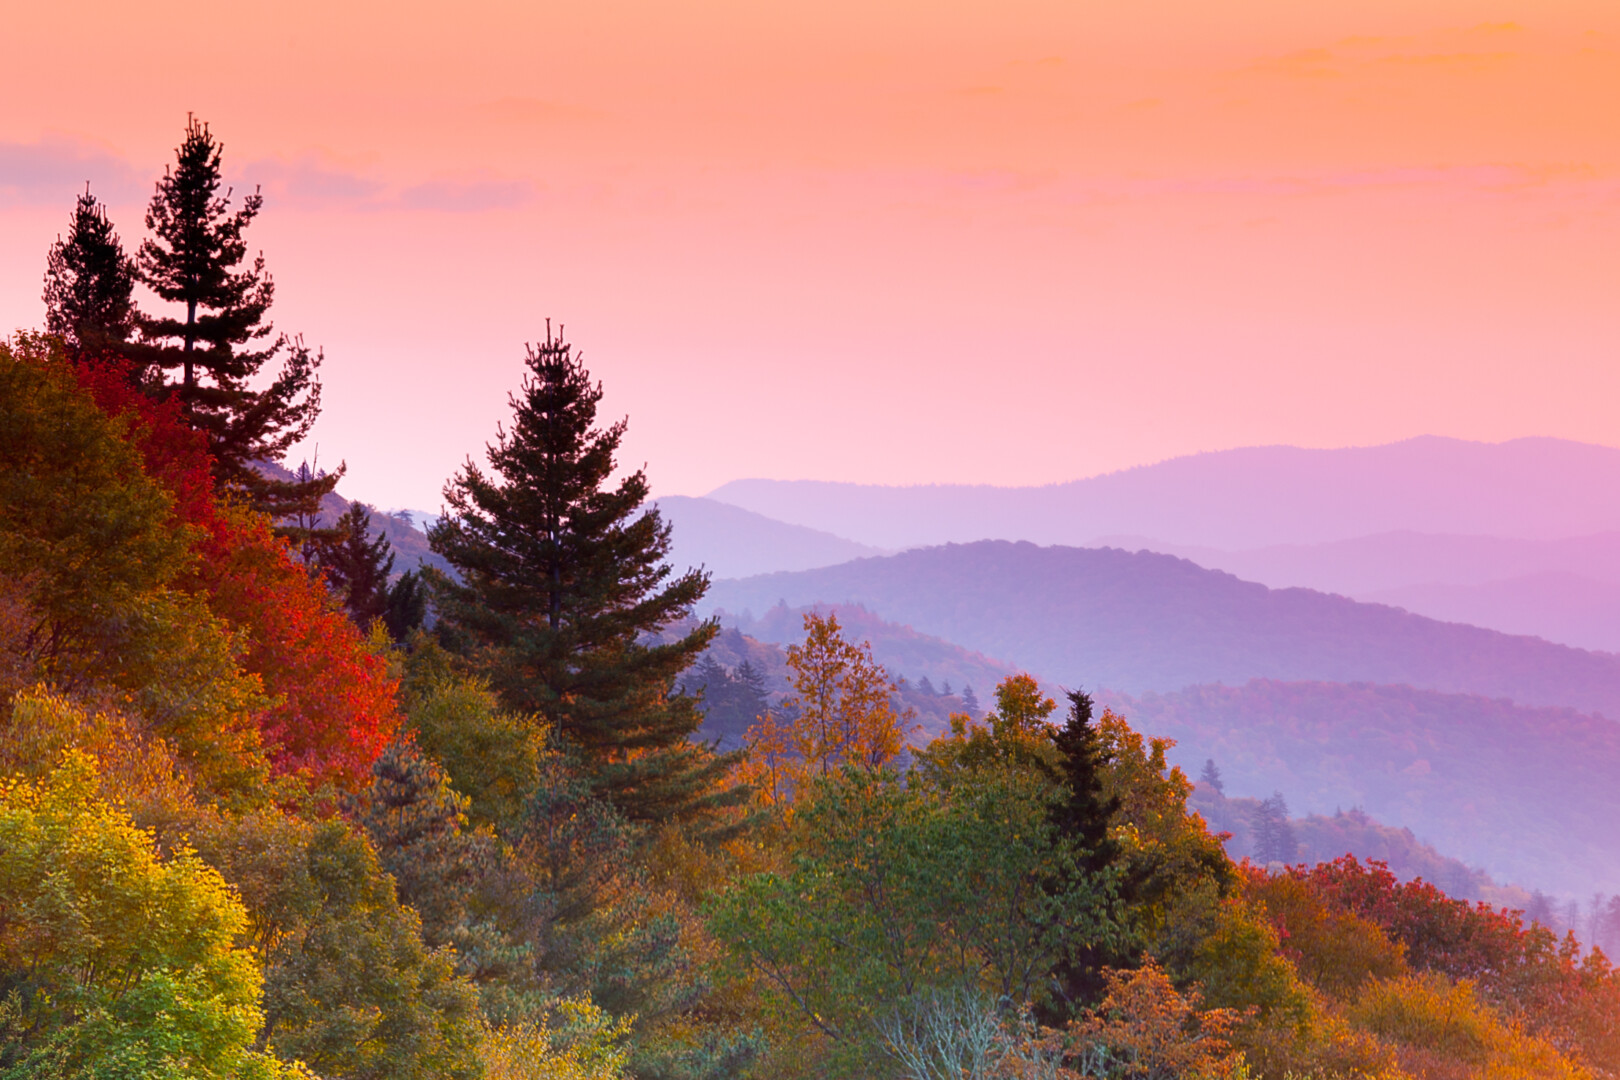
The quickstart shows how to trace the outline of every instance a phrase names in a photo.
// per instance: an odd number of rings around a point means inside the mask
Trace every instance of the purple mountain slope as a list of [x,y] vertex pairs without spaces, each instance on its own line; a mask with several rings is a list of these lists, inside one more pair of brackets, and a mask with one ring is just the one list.
[[1289,447],[1256,447],[1194,455],[1045,488],[950,485],[891,487],[808,481],[739,480],[722,486],[708,497],[785,521],[888,549],[995,538],[1078,545],[1109,535],[1151,536],[1167,544],[1194,544],[1236,550],[1276,544],[1311,544],[1397,530],[1538,538],[1576,536],[1620,529],[1620,450],[1550,438],[1528,438],[1493,444],[1427,436],[1378,447],[1320,450]]
[[1253,678],[1381,683],[1510,698],[1524,704],[1569,706],[1620,717],[1620,657],[1418,616],[1395,608],[1302,589],[1275,590],[1163,554],[986,541],[916,550],[814,570],[714,583],[706,607],[759,614],[775,604],[859,603],[880,616],[1012,663],[1067,686],[1103,687],[1132,694],[1220,682],[1239,685]]

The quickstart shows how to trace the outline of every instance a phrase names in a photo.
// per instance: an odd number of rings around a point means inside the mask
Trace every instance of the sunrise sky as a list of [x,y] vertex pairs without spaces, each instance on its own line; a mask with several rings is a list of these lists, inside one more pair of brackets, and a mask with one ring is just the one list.
[[1353,446],[1430,433],[1494,440],[1539,433],[1620,446],[1620,4],[1608,2],[1000,2],[420,3],[4,2],[6,92],[0,96],[0,329],[40,326],[43,259],[86,179],[108,202],[128,246],[142,235],[141,211],[192,110],[221,137],[234,181],[264,187],[267,208],[250,233],[277,279],[276,323],[327,351],[320,462],[349,462],[348,495],[431,510],[451,469],[490,437],[546,316],[560,319],[606,387],[609,416],[630,415],[626,452],[662,493],[699,494],[735,477],[1046,483],[1197,451],[1260,443]]

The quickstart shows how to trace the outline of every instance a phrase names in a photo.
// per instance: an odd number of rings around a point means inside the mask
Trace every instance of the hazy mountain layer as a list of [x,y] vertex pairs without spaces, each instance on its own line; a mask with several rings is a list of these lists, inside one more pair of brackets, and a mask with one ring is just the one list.
[[809,569],[882,553],[878,549],[810,528],[784,523],[733,505],[704,498],[666,496],[655,501],[664,519],[673,525],[671,563],[678,571],[702,565],[717,577],[740,577],[777,571]]
[[1200,454],[1063,484],[1025,488],[958,485],[891,487],[807,481],[738,480],[715,490],[709,497],[776,518],[889,549],[991,538],[1020,539],[1046,544],[1084,544],[1106,535],[1151,536],[1165,543],[1242,549],[1289,543],[1317,543],[1397,530],[1540,538],[1579,536],[1620,528],[1620,450],[1556,439],[1532,438],[1493,444],[1427,436],[1378,447],[1323,450],[1259,447]]
[[1563,644],[1609,651],[1620,651],[1620,532],[1551,540],[1428,534],[1401,531],[1312,545],[1278,545],[1236,552],[1127,536],[1103,538],[1109,545],[1172,554],[1276,588],[1300,586],[1401,607],[1414,613],[1517,634],[1530,634]]
[[1263,796],[1280,789],[1294,812],[1328,814],[1358,806],[1379,820],[1407,827],[1442,852],[1485,869],[1497,879],[1578,895],[1620,889],[1620,843],[1613,825],[1620,817],[1620,724],[1562,708],[1528,708],[1476,695],[1444,694],[1401,687],[1256,680],[1242,686],[1199,686],[1177,693],[1102,697],[1141,731],[1178,740],[1170,757],[1196,776],[1207,757],[1218,763],[1228,792]]
[[1435,690],[1476,693],[1539,705],[1565,705],[1620,716],[1620,657],[1420,617],[1394,608],[1301,589],[1275,590],[1163,554],[988,541],[923,549],[815,570],[714,583],[705,606],[759,614],[775,604],[860,603],[883,617],[1025,668],[1052,681],[1139,693],[1215,682],[1242,683],[1252,678],[1405,684]]

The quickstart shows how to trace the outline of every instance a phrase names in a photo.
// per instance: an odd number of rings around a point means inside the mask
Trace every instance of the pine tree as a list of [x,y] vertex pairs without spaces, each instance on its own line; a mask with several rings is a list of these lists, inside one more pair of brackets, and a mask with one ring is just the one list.
[[[1051,738],[1059,753],[1058,778],[1063,783],[1064,795],[1050,810],[1050,819],[1060,835],[1078,844],[1083,852],[1076,866],[1061,870],[1049,888],[1058,893],[1077,884],[1075,880],[1061,880],[1072,875],[1095,879],[1121,858],[1120,846],[1109,835],[1110,824],[1120,805],[1118,798],[1105,795],[1103,775],[1111,759],[1093,722],[1093,702],[1090,696],[1078,690],[1068,692],[1070,706],[1065,723]],[[1102,972],[1108,966],[1124,966],[1128,958],[1117,950],[1096,943],[1079,946],[1053,966],[1053,979],[1063,1007],[1072,1010],[1098,996],[1105,984]],[[1061,1012],[1051,1008],[1045,1021],[1055,1023]]]
[[395,558],[386,535],[380,532],[373,538],[370,528],[370,507],[356,501],[336,520],[333,541],[315,546],[314,556],[329,585],[340,598],[353,619],[363,629],[368,629],[374,621],[388,614],[390,598],[389,578]]
[[963,708],[970,716],[977,717],[981,711],[980,705],[971,685],[965,685],[962,692]]
[[1198,782],[1200,787],[1207,787],[1220,795],[1224,796],[1224,783],[1220,771],[1211,757],[1206,760]]
[[1052,819],[1062,833],[1078,841],[1088,853],[1087,868],[1097,872],[1111,863],[1119,856],[1118,844],[1109,837],[1110,822],[1119,805],[1118,798],[1104,796],[1102,774],[1110,760],[1093,722],[1094,703],[1089,695],[1077,690],[1068,692],[1070,708],[1064,725],[1052,737],[1060,756],[1060,778],[1066,786],[1066,797],[1053,808]]
[[[140,318],[144,359],[162,369],[179,371],[179,379],[172,387],[190,424],[207,435],[219,481],[244,493],[253,506],[278,518],[317,504],[335,486],[343,469],[302,484],[269,480],[252,467],[259,461],[278,461],[309,432],[319,411],[321,354],[312,352],[298,339],[276,334],[266,317],[275,291],[261,254],[244,268],[247,246],[242,233],[260,212],[263,197],[256,190],[232,211],[230,189],[221,194],[221,147],[205,125],[189,117],[185,137],[177,152],[177,164],[159,180],[144,221],[154,235],[141,244],[137,260],[140,279],[163,301],[183,306],[183,314]],[[271,361],[279,361],[279,372],[261,389],[250,386]]]
[[405,642],[415,630],[423,625],[426,616],[427,598],[422,576],[413,570],[407,570],[389,587],[386,607],[382,616],[384,624],[390,635],[397,642]]
[[431,946],[449,944],[466,931],[471,903],[480,878],[493,868],[493,852],[487,839],[468,830],[465,814],[468,800],[451,789],[443,770],[408,743],[395,742],[372,764],[373,783],[360,797],[357,818],[373,842],[381,867],[394,878],[400,901],[409,905],[421,916],[424,940]]
[[489,474],[470,461],[444,489],[449,511],[430,532],[431,546],[459,571],[460,582],[430,571],[441,640],[484,674],[509,710],[538,717],[579,749],[594,781],[632,821],[688,817],[716,804],[718,782],[734,761],[688,742],[703,720],[693,697],[675,693],[675,680],[707,647],[719,628],[710,620],[667,642],[650,637],[686,615],[707,590],[708,576],[697,569],[669,579],[670,529],[654,507],[641,512],[649,490],[640,470],[609,487],[626,422],[595,427],[602,391],[570,346],[548,326],[543,344],[529,348],[522,390],[511,399],[515,418],[488,449]]
[[1254,812],[1252,825],[1254,837],[1255,859],[1264,866],[1276,862],[1292,864],[1298,857],[1298,843],[1289,819],[1289,809],[1281,793],[1276,791],[1273,796],[1261,802]]
[[44,297],[48,332],[59,335],[82,356],[120,352],[135,331],[137,314],[132,298],[136,269],[108,218],[105,206],[93,197],[87,183],[85,193],[78,198],[66,240],[59,238],[48,253]]

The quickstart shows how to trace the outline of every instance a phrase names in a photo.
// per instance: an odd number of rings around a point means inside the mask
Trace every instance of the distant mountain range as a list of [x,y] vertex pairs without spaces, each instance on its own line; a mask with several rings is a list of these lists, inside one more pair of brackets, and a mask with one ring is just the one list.
[[1205,759],[1215,760],[1229,793],[1263,796],[1280,789],[1295,813],[1329,814],[1358,807],[1380,820],[1404,825],[1446,854],[1484,868],[1499,879],[1585,897],[1595,890],[1620,891],[1620,848],[1614,836],[1620,809],[1620,724],[1563,708],[1531,708],[1477,695],[1447,694],[1402,687],[1255,680],[1240,686],[1199,686],[1175,693],[1101,697],[1141,731],[1178,740],[1169,757],[1196,777]]
[[1042,544],[1084,545],[1111,534],[1150,537],[1158,543],[1242,550],[1280,544],[1313,544],[1395,531],[1552,539],[1620,530],[1620,450],[1550,438],[1528,438],[1493,444],[1429,436],[1377,447],[1321,450],[1290,447],[1255,447],[1194,455],[1044,488],[949,485],[894,487],[810,481],[737,480],[712,491],[708,497],[778,519],[887,549],[989,539],[1027,540]]
[[810,569],[883,553],[878,549],[811,528],[784,523],[727,503],[704,498],[666,496],[653,501],[663,518],[673,526],[671,564],[678,571],[701,565],[719,578],[740,577],[776,571]]
[[1529,634],[1581,648],[1620,651],[1620,531],[1549,540],[1459,535],[1436,535],[1399,531],[1311,545],[1275,545],[1241,552],[1165,543],[1146,537],[1104,537],[1112,546],[1163,551],[1273,587],[1301,586],[1399,607],[1445,621],[1462,622],[1516,634]]
[[1406,684],[1420,688],[1507,697],[1524,704],[1569,706],[1620,717],[1620,656],[1585,651],[1540,640],[1424,618],[1401,610],[1303,589],[1275,590],[1163,554],[985,541],[921,549],[819,569],[714,583],[704,605],[753,618],[777,604],[860,603],[880,616],[1013,664],[1051,681],[1138,694],[1217,682],[1240,685],[1253,678]]

